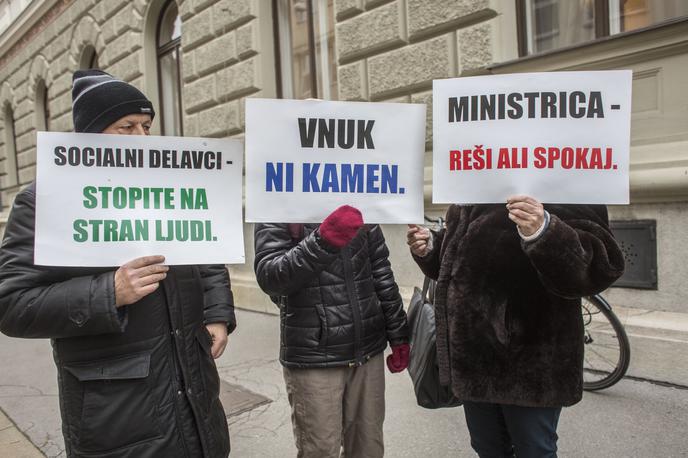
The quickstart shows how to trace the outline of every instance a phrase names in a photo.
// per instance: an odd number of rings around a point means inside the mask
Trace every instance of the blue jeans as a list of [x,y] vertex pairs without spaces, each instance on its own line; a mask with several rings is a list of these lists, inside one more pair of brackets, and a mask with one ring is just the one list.
[[465,402],[463,407],[471,439],[471,446],[476,451],[480,458],[503,458],[507,457],[528,458],[556,458],[558,436],[556,431],[561,408],[546,408],[524,407],[510,405],[472,402]]

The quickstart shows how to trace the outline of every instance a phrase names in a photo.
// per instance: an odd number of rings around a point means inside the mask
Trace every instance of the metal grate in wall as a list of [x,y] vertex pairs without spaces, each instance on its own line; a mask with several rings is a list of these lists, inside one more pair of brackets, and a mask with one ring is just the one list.
[[619,287],[656,290],[658,286],[657,268],[656,220],[631,220],[629,221],[611,221],[610,225],[617,241],[623,252],[625,261],[625,274],[614,283],[613,287]]

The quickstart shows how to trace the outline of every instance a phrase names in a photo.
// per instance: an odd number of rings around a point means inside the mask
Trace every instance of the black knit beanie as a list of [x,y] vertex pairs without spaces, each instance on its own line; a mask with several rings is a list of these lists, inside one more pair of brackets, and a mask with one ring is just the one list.
[[92,70],[78,70],[73,75],[72,98],[72,109],[75,132],[100,133],[109,126],[124,116],[131,114],[150,114],[152,118],[155,114],[152,103],[135,87],[125,82],[114,78],[106,72],[90,69]]

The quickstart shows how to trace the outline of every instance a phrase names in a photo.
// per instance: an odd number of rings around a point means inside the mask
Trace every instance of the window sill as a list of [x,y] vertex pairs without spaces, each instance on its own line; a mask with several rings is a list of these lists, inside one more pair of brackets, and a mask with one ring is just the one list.
[[[549,70],[587,68],[612,68],[642,59],[647,60],[653,58],[653,55],[660,56],[685,52],[688,47],[688,17],[682,17],[648,27],[618,34],[542,53],[525,56],[508,61],[487,66],[488,71],[495,74],[538,70]],[[631,59],[623,59],[631,56],[636,56]]]

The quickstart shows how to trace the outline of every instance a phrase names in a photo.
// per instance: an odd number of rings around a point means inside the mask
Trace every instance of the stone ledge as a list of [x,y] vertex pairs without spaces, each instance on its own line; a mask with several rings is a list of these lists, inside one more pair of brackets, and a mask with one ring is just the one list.
[[368,99],[367,70],[366,61],[362,60],[351,64],[338,66],[338,91],[340,100],[353,100],[364,101]]
[[632,202],[660,202],[683,201],[688,200],[688,141],[666,142],[655,141],[649,144],[631,145],[631,160],[629,173],[631,198]]
[[256,92],[260,90],[260,67],[257,56],[248,60],[242,61],[236,64],[216,72],[216,81],[217,97],[219,101],[226,101],[239,98],[246,95]]
[[489,0],[435,0],[431,2],[424,0],[407,0],[407,6],[409,37],[414,41],[443,33],[450,30],[455,30],[464,26],[497,16],[497,12],[491,9]]
[[456,58],[455,53],[455,33],[450,34],[405,47],[383,54],[368,58],[368,78],[369,96],[371,100],[376,100],[431,89],[433,80],[453,76]]
[[194,63],[195,76],[202,77],[211,73],[223,67],[232,65],[238,61],[236,50],[236,38],[234,32],[230,32],[198,47],[194,52],[195,56]]
[[226,137],[241,130],[239,125],[240,119],[238,111],[239,109],[239,102],[235,100],[231,102],[215,106],[209,109],[199,112],[197,136],[205,137]]
[[352,17],[363,12],[363,5],[362,0],[335,0],[336,20],[341,21]]
[[215,75],[210,75],[185,85],[183,89],[183,95],[184,105],[187,113],[191,114],[216,104],[215,97]]
[[236,51],[239,58],[243,60],[258,54],[257,48],[259,27],[252,21],[242,26],[236,30]]
[[366,10],[371,10],[386,3],[388,3],[392,1],[398,1],[396,0],[365,0],[365,6]]
[[186,3],[190,4],[188,8],[189,12],[193,14],[197,14],[201,12],[219,1],[220,0],[186,0]]
[[458,45],[459,67],[462,75],[481,73],[487,73],[486,67],[493,63],[492,44],[492,27],[497,25],[487,23],[481,23],[458,31]]
[[207,9],[200,13],[192,16],[183,23],[182,44],[182,50],[186,53],[213,39],[214,35],[214,31],[212,26],[213,14],[212,9]]
[[378,53],[404,45],[407,39],[406,22],[403,2],[395,2],[373,10],[337,25],[336,32],[339,64],[347,63],[362,57]]
[[222,34],[239,27],[244,24],[249,22],[257,17],[255,9],[256,7],[252,0],[221,0],[208,10],[213,12],[213,21],[212,23],[215,34]]

